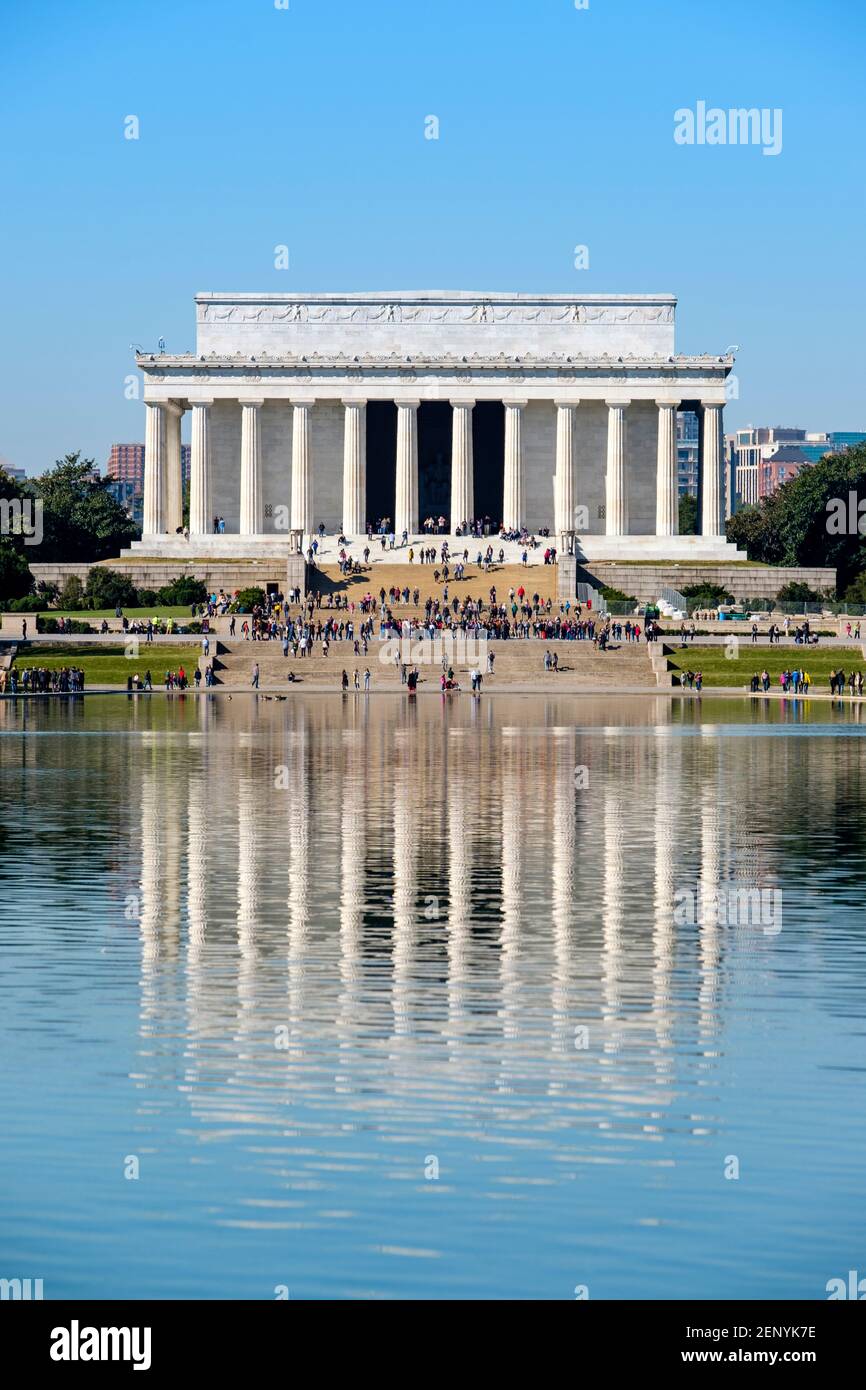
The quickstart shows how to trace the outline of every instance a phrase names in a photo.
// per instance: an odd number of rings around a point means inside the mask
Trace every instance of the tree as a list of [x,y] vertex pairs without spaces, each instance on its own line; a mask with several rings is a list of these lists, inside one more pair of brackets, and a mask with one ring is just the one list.
[[846,589],[843,597],[847,602],[862,605],[866,605],[866,569],[860,573]]
[[[24,533],[14,530],[0,536],[0,600],[19,599],[30,593],[33,586],[33,580],[28,561],[30,547],[24,547]],[[29,500],[29,492],[0,467],[0,499],[10,504]]]
[[108,491],[110,480],[96,477],[94,460],[82,459],[80,452],[75,452],[58,461],[53,468],[35,480],[33,485],[36,495],[42,499],[44,536],[39,555],[40,561],[68,562],[77,560],[96,561],[114,556],[138,536],[138,528]]
[[33,585],[33,578],[23,548],[19,546],[14,538],[7,536],[0,536],[0,600],[8,601],[21,598],[30,593]]
[[789,566],[832,567],[837,570],[837,588],[843,592],[866,567],[866,445],[861,444],[843,453],[825,456],[818,463],[802,468],[792,480],[782,485],[772,496],[734,514],[727,524],[727,538],[746,549],[751,560]]
[[693,535],[698,533],[698,514],[697,499],[690,494],[685,494],[679,498],[679,534],[684,535]]

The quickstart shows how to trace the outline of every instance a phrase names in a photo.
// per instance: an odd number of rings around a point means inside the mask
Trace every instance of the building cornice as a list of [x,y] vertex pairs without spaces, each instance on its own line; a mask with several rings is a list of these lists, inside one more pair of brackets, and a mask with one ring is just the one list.
[[172,370],[194,371],[201,373],[226,371],[265,372],[324,370],[350,372],[385,370],[402,372],[433,371],[449,375],[463,371],[563,371],[570,372],[631,370],[658,372],[661,368],[731,370],[735,362],[732,356],[678,354],[670,356],[573,356],[562,354],[539,357],[530,354],[513,356],[503,353],[492,356],[473,354],[462,356],[447,354],[430,357],[390,354],[339,355],[318,353],[277,356],[263,352],[254,356],[238,353],[226,355],[212,353],[205,356],[191,354],[136,354],[136,366],[145,373]]

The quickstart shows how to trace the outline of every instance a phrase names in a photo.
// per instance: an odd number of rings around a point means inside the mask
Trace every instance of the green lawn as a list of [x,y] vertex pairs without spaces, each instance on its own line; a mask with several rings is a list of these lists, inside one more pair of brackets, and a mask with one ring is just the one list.
[[126,658],[123,646],[114,644],[94,650],[93,645],[64,645],[41,642],[28,648],[24,654],[18,656],[13,664],[19,672],[26,667],[38,666],[52,670],[72,665],[85,671],[85,687],[109,685],[126,685],[127,678],[137,672],[143,680],[146,669],[150,671],[154,685],[163,684],[166,669],[177,671],[181,664],[191,680],[202,651],[199,645],[160,645],[157,641],[150,645],[141,640],[138,659]]
[[829,693],[829,671],[843,669],[847,675],[853,670],[863,670],[866,678],[866,662],[859,647],[849,648],[781,648],[762,646],[753,648],[750,642],[740,640],[737,659],[727,658],[725,646],[710,647],[690,644],[685,650],[676,645],[668,658],[673,662],[673,672],[689,670],[702,672],[704,685],[708,687],[748,687],[753,673],[760,675],[765,668],[771,677],[771,689],[779,690],[779,676],[783,670],[804,669],[812,676],[812,689]]
[[[160,617],[164,619],[173,618],[177,620],[191,620],[190,605],[180,606],[167,606],[157,605],[151,608],[123,608],[123,615],[130,620]],[[116,622],[114,609],[65,611],[46,608],[40,611],[40,617],[67,618],[99,625],[104,618],[111,622]],[[12,617],[31,617],[26,614],[16,614]]]
[[580,565],[591,570],[594,565],[626,569],[644,567],[656,568],[663,567],[686,569],[696,568],[721,570],[755,568],[779,568],[780,577],[784,575],[784,568],[776,566],[768,566],[764,562],[742,561],[718,561],[699,559],[678,558],[670,560],[617,560],[578,561]]

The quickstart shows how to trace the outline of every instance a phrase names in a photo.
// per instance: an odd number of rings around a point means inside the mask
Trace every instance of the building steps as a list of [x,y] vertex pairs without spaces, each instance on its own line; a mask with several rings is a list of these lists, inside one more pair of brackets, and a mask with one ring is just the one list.
[[[544,690],[557,684],[586,689],[602,686],[655,687],[659,684],[655,665],[647,651],[654,645],[640,642],[619,644],[606,652],[598,651],[590,641],[545,641],[541,639],[492,641],[486,645],[469,643],[465,650],[456,642],[451,664],[462,688],[469,688],[469,673],[475,665],[484,673],[484,690],[520,685]],[[310,657],[283,658],[280,642],[219,642],[213,656],[216,684],[241,689],[250,687],[253,664],[259,664],[261,687],[285,686],[290,669],[301,683],[314,683],[339,688],[343,668],[351,680],[356,669],[362,684],[365,669],[369,667],[373,689],[401,688],[401,671],[393,659],[400,651],[398,645],[376,638],[369,644],[367,657],[354,655],[352,642],[333,642],[326,658],[317,642]],[[422,685],[438,687],[442,667],[434,646],[425,644],[423,652],[430,660],[417,662]],[[557,673],[544,671],[544,651],[557,652],[561,670]],[[419,656],[418,635],[400,655]],[[486,651],[494,653],[494,675],[486,675]],[[202,658],[198,664],[203,671],[210,658]]]

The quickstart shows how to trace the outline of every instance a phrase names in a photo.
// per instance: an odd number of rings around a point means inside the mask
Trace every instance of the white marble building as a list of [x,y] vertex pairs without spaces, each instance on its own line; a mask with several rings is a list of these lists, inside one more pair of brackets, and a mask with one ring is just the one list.
[[[430,292],[390,294],[201,294],[196,297],[197,341],[195,354],[138,354],[147,413],[144,533],[135,555],[264,557],[286,552],[320,525],[358,537],[383,517],[414,538],[427,515],[447,517],[449,533],[476,516],[537,532],[547,527],[558,545],[588,559],[680,558],[737,559],[738,551],[724,540],[723,410],[731,357],[676,355],[674,296],[522,295]],[[676,410],[695,409],[701,421],[701,536],[677,536]],[[191,411],[190,538],[182,536],[181,417]],[[225,534],[213,534],[217,516],[225,522]]]

